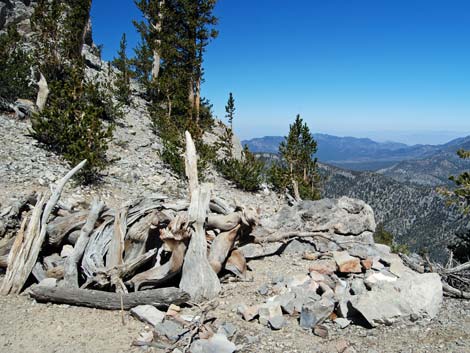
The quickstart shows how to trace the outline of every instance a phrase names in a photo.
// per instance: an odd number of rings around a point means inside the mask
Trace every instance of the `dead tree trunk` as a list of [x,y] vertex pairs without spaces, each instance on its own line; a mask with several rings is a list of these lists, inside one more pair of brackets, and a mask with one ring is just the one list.
[[192,299],[198,301],[206,299],[213,299],[221,290],[220,281],[210,265],[207,256],[207,244],[204,226],[211,196],[212,185],[206,184],[199,186],[197,176],[197,162],[194,144],[190,134],[186,130],[186,173],[189,181],[190,197],[191,200],[188,213],[188,219],[191,226],[191,237],[184,261],[180,286],[181,289],[190,294]]
[[37,84],[38,84],[39,89],[38,90],[36,102],[36,106],[38,107],[38,111],[41,112],[44,108],[47,102],[48,94],[49,96],[49,91],[48,84],[43,74],[41,72],[40,75],[40,79]]

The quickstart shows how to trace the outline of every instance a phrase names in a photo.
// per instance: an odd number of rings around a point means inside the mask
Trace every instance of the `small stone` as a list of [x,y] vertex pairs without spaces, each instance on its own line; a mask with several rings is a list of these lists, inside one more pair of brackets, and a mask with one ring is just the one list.
[[365,292],[366,290],[366,288],[362,279],[356,278],[352,280],[351,285],[351,290],[352,290],[354,295],[359,295]]
[[224,335],[218,334],[214,334],[213,336],[207,339],[200,339],[195,341],[191,344],[190,351],[192,353],[231,353],[235,352],[237,348],[235,344],[229,341]]
[[295,275],[287,281],[287,287],[289,288],[296,287],[300,286],[304,284],[310,280],[310,277],[307,275],[301,274],[297,274],[299,275]]
[[329,260],[324,259],[326,260],[317,260],[310,265],[308,271],[309,269],[309,272],[315,271],[321,274],[328,275],[333,274],[336,270],[336,265],[335,261],[328,259]]
[[364,270],[370,270],[372,267],[373,263],[373,259],[372,258],[368,258],[364,260],[361,260],[361,264]]
[[335,347],[338,353],[344,353],[349,346],[350,345],[348,341],[342,338],[336,342]]
[[280,316],[276,316],[268,320],[270,327],[274,330],[279,330],[284,326],[286,321],[285,320],[283,316],[282,315]]
[[154,326],[162,322],[166,314],[151,305],[139,305],[139,306],[132,308],[130,311],[131,314],[136,317],[140,320]]
[[342,329],[343,329],[349,326],[351,322],[351,321],[345,318],[337,318],[333,321]]
[[227,323],[223,323],[219,328],[217,332],[219,334],[221,334],[229,338],[233,337],[237,331],[237,327],[231,323],[229,322],[225,322]]
[[262,305],[259,308],[259,322],[263,325],[267,326],[269,322],[269,320],[277,316],[282,316],[282,312],[281,307],[278,303],[274,302],[270,302]]
[[253,320],[259,313],[259,306],[252,306],[240,305],[237,310],[239,314],[241,314],[244,320],[249,321]]
[[350,256],[348,252],[346,251],[334,251],[333,254],[334,259],[341,273],[360,273],[362,272],[362,268],[359,259],[355,257]]
[[323,282],[325,280],[325,276],[324,275],[319,273],[320,272],[312,271],[309,274],[313,281],[319,282]]
[[155,332],[161,336],[163,336],[167,337],[170,341],[175,341],[179,339],[181,334],[183,330],[183,328],[180,324],[175,322],[171,320],[165,320],[161,323],[159,323],[155,325]]
[[268,285],[265,284],[263,285],[258,289],[258,293],[262,295],[267,295],[269,291],[269,289]]
[[315,246],[309,242],[301,241],[297,239],[296,239],[292,241],[286,246],[286,247],[283,252],[285,254],[302,254],[307,251],[311,252],[315,251]]
[[383,269],[384,267],[384,265],[380,262],[380,258],[379,257],[375,257],[373,258],[372,269],[379,271]]
[[322,338],[327,338],[328,336],[328,329],[323,325],[316,325],[313,329],[313,331],[314,335],[318,336]]
[[310,302],[303,305],[300,317],[300,326],[303,328],[310,329],[326,320],[333,311],[334,309],[334,302],[327,299],[323,299],[315,302]]
[[288,314],[291,315],[294,313],[295,309],[294,300],[295,302],[295,294],[292,292],[288,292],[276,297],[275,296],[275,301],[279,303],[283,311]]
[[302,258],[306,260],[312,261],[317,260],[318,256],[315,252],[307,251],[306,250],[303,254]]

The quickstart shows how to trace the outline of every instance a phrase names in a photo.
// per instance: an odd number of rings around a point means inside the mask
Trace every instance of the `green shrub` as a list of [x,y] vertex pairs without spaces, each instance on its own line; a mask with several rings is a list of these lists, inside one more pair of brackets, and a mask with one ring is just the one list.
[[228,158],[217,161],[216,166],[218,171],[227,179],[231,181],[239,188],[246,191],[257,191],[262,181],[262,174],[264,167],[263,162],[257,160],[253,153],[250,152],[247,146],[245,146],[243,151],[241,160],[233,158]]
[[396,253],[400,253],[409,254],[410,252],[409,247],[405,244],[399,244],[394,241],[394,236],[391,232],[386,231],[382,223],[379,223],[376,228],[374,235],[374,239],[375,243],[386,245],[391,248],[391,252]]

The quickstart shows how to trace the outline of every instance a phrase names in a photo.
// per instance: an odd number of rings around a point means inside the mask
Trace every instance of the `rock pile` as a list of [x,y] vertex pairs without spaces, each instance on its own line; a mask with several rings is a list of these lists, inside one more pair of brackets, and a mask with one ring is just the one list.
[[[318,335],[326,337],[327,333],[321,325],[325,320],[331,320],[341,327],[345,327],[351,323],[372,327],[383,324],[389,325],[402,320],[414,321],[435,318],[443,299],[442,283],[437,273],[418,273],[405,266],[399,255],[391,253],[390,248],[384,245],[375,244],[372,235],[375,228],[374,216],[370,207],[362,201],[343,197],[337,200],[324,200],[301,203],[293,207],[281,210],[278,215],[263,222],[277,231],[267,231],[266,227],[254,232],[258,242],[266,241],[275,243],[269,252],[285,251],[294,256],[301,256],[311,261],[308,271],[289,278],[279,278],[259,289],[260,293],[269,297],[265,302],[254,306],[241,305],[238,310],[243,319],[250,321],[256,318],[263,324],[277,330],[283,327],[286,315],[298,317],[301,327],[311,330]],[[276,243],[280,239],[298,237],[287,245]],[[267,255],[258,251],[257,255]]]

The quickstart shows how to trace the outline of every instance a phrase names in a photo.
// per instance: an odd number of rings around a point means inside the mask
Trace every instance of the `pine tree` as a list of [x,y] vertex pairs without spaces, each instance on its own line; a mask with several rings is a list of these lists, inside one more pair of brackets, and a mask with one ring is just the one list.
[[293,184],[297,184],[301,198],[308,199],[317,199],[321,197],[318,189],[319,177],[317,170],[317,160],[311,158],[317,152],[317,144],[306,123],[305,124],[301,118],[298,114],[294,122],[290,126],[289,133],[279,147],[279,152],[283,164],[272,167],[271,172],[271,182],[280,190],[286,188],[293,189]]
[[225,107],[226,114],[225,116],[227,119],[231,129],[233,128],[233,121],[235,110],[236,110],[235,105],[235,101],[233,97],[233,95],[230,91],[229,95],[229,99],[228,97],[227,105]]
[[115,88],[115,93],[118,100],[122,103],[128,105],[131,103],[131,95],[130,82],[131,74],[129,60],[126,53],[127,47],[126,33],[123,33],[120,43],[120,48],[118,52],[118,57],[113,59],[112,64],[118,71],[116,80],[114,84]]

